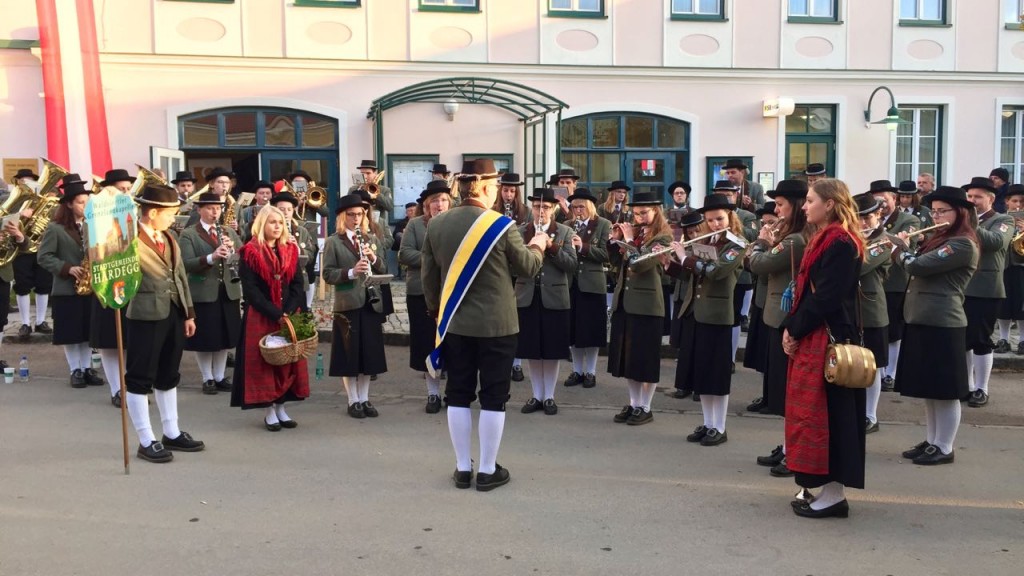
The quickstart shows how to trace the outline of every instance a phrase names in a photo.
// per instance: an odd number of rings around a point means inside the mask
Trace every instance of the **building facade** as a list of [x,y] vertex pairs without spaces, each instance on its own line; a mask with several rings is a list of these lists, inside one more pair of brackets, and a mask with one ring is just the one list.
[[[52,107],[44,104],[46,63],[38,44],[41,28],[67,30],[66,4],[77,6],[79,30],[95,29],[96,54],[62,49],[63,72],[97,61],[111,163],[121,168],[139,164],[173,170],[180,163],[197,172],[217,164],[235,170],[242,188],[259,178],[276,179],[300,165],[332,192],[331,202],[347,188],[361,159],[377,158],[399,205],[418,196],[435,161],[457,170],[464,159],[485,154],[537,185],[561,167],[571,167],[599,194],[613,180],[623,179],[638,188],[662,189],[675,179],[691,182],[697,204],[726,158],[744,158],[767,188],[818,161],[857,192],[877,178],[911,179],[921,172],[932,172],[941,183],[959,185],[1002,164],[1016,183],[1024,179],[1024,7],[1021,0],[41,0],[0,0],[0,159],[46,156],[52,144]],[[70,149],[93,147],[90,164],[68,166],[83,175],[97,171],[96,139],[81,136],[90,108],[64,94]],[[424,90],[373,114],[374,104],[422,83]],[[877,123],[894,103],[906,123],[891,132]],[[530,98],[553,106],[526,114],[510,102]]]

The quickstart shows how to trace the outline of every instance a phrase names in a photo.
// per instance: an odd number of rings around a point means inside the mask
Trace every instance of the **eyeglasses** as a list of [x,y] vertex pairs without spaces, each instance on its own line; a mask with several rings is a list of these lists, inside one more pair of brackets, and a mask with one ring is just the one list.
[[941,216],[946,213],[950,212],[954,212],[957,210],[949,208],[951,209],[934,209],[930,210],[930,214],[933,218],[937,216]]

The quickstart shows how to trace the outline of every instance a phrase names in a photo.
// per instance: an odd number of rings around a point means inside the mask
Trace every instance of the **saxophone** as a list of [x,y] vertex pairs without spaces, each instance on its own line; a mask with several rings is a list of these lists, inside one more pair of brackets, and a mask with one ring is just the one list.
[[228,192],[225,196],[226,207],[222,215],[221,224],[229,225],[229,223],[233,222],[237,225],[236,213],[237,201]]
[[83,251],[83,259],[79,266],[83,269],[83,274],[81,278],[75,280],[74,286],[76,295],[83,296],[92,294],[93,290],[91,284],[91,264],[89,256],[89,251],[86,232],[87,224],[83,222],[81,234],[81,239]]

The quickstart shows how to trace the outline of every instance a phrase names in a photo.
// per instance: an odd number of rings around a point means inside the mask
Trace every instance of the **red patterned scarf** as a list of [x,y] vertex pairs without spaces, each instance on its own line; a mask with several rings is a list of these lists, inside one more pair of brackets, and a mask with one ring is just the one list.
[[298,248],[293,242],[280,245],[276,251],[268,244],[259,242],[254,238],[244,245],[240,251],[240,256],[245,262],[270,288],[272,302],[278,306],[283,304],[282,286],[289,284],[297,270]]
[[796,281],[796,291],[794,301],[790,312],[791,316],[797,309],[805,288],[809,284],[808,280],[810,269],[833,243],[839,241],[845,241],[854,244],[859,257],[863,258],[864,248],[863,240],[858,236],[852,235],[837,222],[833,222],[813,236],[804,253]]

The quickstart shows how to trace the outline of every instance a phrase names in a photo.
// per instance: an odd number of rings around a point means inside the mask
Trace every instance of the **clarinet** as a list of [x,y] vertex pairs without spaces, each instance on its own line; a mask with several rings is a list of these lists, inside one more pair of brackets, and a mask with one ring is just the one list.
[[[239,283],[240,281],[237,258],[233,258],[236,253],[232,247],[229,256],[221,266],[227,269],[229,283],[234,284]],[[225,238],[222,225],[214,224],[214,229],[222,245],[224,244]]]
[[[356,228],[355,232],[360,258],[360,260],[367,260],[366,256],[364,255],[367,244],[363,234],[361,228]],[[380,302],[381,298],[380,290],[379,286],[373,285],[366,287],[368,298],[371,304],[376,304]],[[362,275],[364,282],[371,276],[372,272],[368,271]]]
[[[580,236],[581,232],[585,229],[585,226],[581,220],[577,219],[574,222],[574,231],[577,236]],[[582,247],[576,247],[577,255],[580,251]]]
[[509,218],[515,219],[515,216],[512,203],[506,202],[503,203],[504,211],[504,215]]

